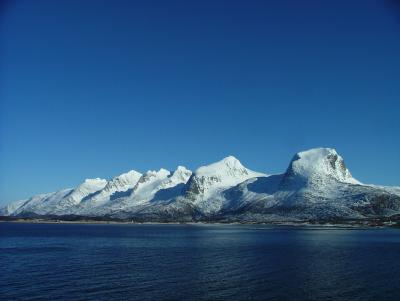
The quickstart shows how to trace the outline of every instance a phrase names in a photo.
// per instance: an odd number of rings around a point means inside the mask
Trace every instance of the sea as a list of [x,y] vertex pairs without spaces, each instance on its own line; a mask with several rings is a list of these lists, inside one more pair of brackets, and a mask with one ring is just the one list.
[[0,300],[212,300],[400,300],[400,229],[378,228],[348,228],[297,226],[192,224],[99,224],[45,223],[15,223],[1,222],[0,227]]

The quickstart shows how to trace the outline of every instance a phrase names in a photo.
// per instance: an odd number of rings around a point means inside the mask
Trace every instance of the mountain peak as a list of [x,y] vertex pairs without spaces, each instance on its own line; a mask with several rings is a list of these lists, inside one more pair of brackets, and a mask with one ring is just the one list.
[[311,180],[315,178],[330,177],[342,182],[356,184],[360,183],[352,177],[344,162],[343,158],[339,155],[335,149],[331,148],[315,148],[297,153],[293,158],[289,166],[287,173],[302,177],[308,180]]
[[247,173],[247,169],[243,166],[239,160],[233,156],[228,156],[219,161],[216,162],[208,165],[199,167],[194,173],[198,176],[212,176],[216,174],[226,173],[226,172],[230,173],[232,172]]
[[85,179],[84,182],[83,182],[75,188],[75,191],[92,192],[102,189],[106,186],[107,182],[107,180],[99,178],[95,178],[91,179]]
[[198,168],[188,183],[188,193],[193,195],[204,194],[210,194],[219,189],[225,187],[231,187],[250,178],[262,176],[266,174],[255,172],[243,166],[239,160],[232,156],[228,156],[220,161]]
[[175,171],[174,173],[177,172],[182,172],[189,171],[186,167],[182,166],[178,166]]
[[96,178],[92,179],[86,179],[79,185],[74,189],[67,196],[62,202],[76,204],[80,202],[82,199],[95,192],[102,190],[107,184],[107,180],[99,178]]
[[171,175],[170,171],[167,170],[163,168],[160,168],[158,171],[154,170],[149,170],[142,175],[138,181],[133,189],[133,191],[135,191],[142,187],[144,183],[152,182],[161,180],[166,178]]
[[123,178],[136,177],[136,176],[141,175],[141,173],[135,170],[128,170],[130,171],[120,174],[120,175],[115,177],[114,179],[120,178],[119,179]]
[[142,175],[142,174],[134,170],[131,170],[127,172],[115,177],[109,181],[108,182],[104,189],[104,192],[108,192],[106,194],[110,192],[123,191],[134,187]]
[[145,172],[143,176],[151,177],[152,176],[168,176],[170,173],[171,172],[163,168],[160,168],[158,171],[154,170],[149,170],[146,172]]
[[85,184],[88,185],[97,185],[101,184],[100,185],[106,182],[107,180],[99,178],[89,178],[85,179],[83,183],[81,185]]
[[185,167],[183,166],[178,166],[174,172],[170,175],[170,178],[178,178],[184,180],[186,182],[189,177],[191,176],[192,172]]
[[237,158],[232,155],[230,155],[226,157],[221,160],[227,163],[233,163],[237,162],[241,163],[240,162]]
[[326,156],[330,154],[338,154],[335,148],[320,147],[318,148],[314,148],[299,152],[296,154],[302,157],[306,157],[307,156],[311,157],[320,156]]

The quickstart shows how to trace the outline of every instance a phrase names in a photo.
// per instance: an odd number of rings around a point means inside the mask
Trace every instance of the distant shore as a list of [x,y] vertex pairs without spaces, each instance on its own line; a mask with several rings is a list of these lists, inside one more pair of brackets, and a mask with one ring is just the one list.
[[86,218],[79,219],[75,219],[33,218],[25,218],[0,216],[0,223],[23,223],[56,224],[102,224],[100,225],[113,224],[152,225],[254,225],[277,226],[309,227],[323,227],[325,228],[329,227],[340,228],[379,228],[383,227],[400,228],[400,221],[395,221],[379,220],[375,219],[367,220],[337,220],[333,221],[331,220],[309,221],[276,221],[266,222],[228,221],[148,221],[120,220],[84,219]]

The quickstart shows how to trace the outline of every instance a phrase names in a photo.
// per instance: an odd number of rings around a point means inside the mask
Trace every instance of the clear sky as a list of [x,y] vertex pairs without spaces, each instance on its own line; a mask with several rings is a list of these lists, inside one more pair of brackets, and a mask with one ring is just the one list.
[[237,156],[246,167],[269,173],[283,172],[295,152],[314,147],[324,146],[336,148],[343,157],[354,176],[363,182],[390,185],[400,185],[400,18],[399,7],[394,0],[276,1],[128,1],[18,0],[1,3],[1,41],[0,168],[0,203],[78,185],[84,178],[97,177],[109,178],[131,169],[142,171],[163,167],[171,170],[180,164],[192,169],[230,155]]

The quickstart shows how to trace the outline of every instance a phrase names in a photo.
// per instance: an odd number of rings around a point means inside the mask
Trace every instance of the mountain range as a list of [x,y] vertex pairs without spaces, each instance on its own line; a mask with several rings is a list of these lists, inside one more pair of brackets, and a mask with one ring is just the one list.
[[138,222],[182,222],[205,221],[238,222],[279,222],[319,220],[359,220],[394,216],[400,213],[400,187],[390,187],[364,184],[353,178],[343,159],[333,148],[316,148],[295,154],[284,173],[270,175],[250,170],[242,165],[240,161],[233,156],[229,156],[216,163],[201,167],[193,172],[180,165],[174,172],[163,169],[156,171],[150,170],[144,173],[133,170],[108,180],[98,178],[86,180],[77,187],[50,193],[36,195],[28,199],[14,202],[0,209],[0,216],[22,217],[26,218],[55,216],[61,218],[69,216],[140,221]]

